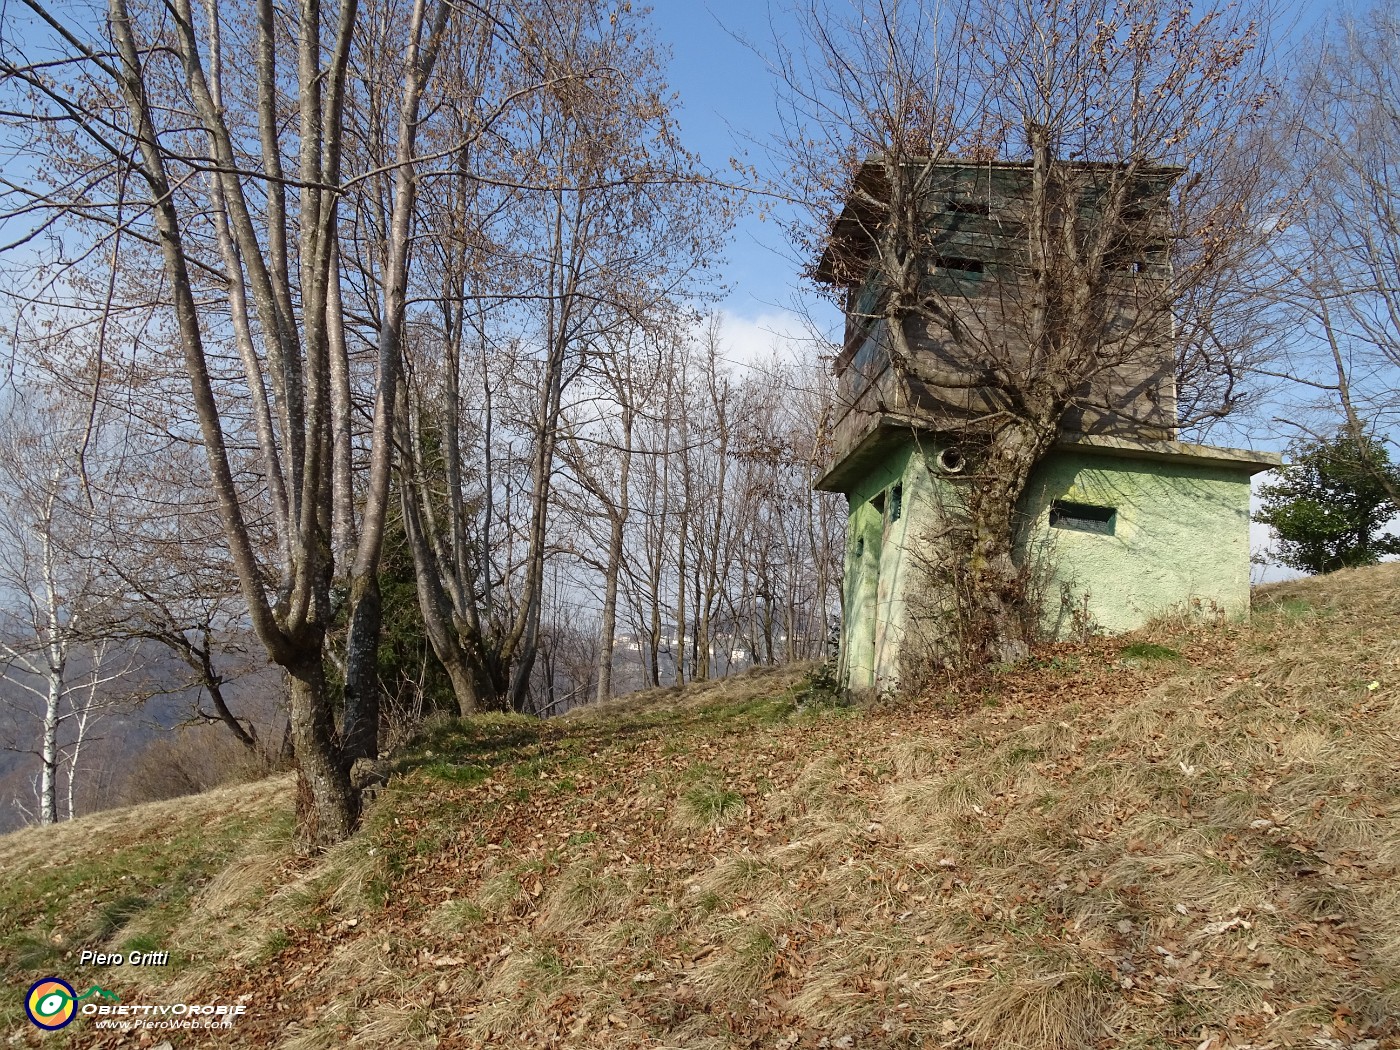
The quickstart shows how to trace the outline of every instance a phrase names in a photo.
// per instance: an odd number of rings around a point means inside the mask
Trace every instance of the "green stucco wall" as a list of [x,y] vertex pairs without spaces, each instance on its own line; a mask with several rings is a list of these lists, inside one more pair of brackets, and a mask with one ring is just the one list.
[[[850,688],[883,690],[897,687],[901,652],[909,641],[910,598],[921,579],[917,541],[928,534],[949,495],[927,468],[940,447],[911,439],[898,445],[848,493],[849,511],[847,538],[845,588],[843,593],[842,676]],[[902,487],[901,512],[898,520],[889,520],[894,486]]]
[[[1048,633],[1065,633],[1073,623],[1062,593],[1100,629],[1114,633],[1133,629],[1177,607],[1232,616],[1247,615],[1249,600],[1249,469],[1186,460],[1165,462],[1067,449],[1053,451],[1033,476],[1021,505],[1026,522],[1022,554],[1038,560],[1046,571],[1045,623]],[[945,507],[956,505],[963,480],[945,478],[930,467],[940,449],[936,443],[910,436],[848,493],[849,508],[841,656],[842,678],[850,688],[886,690],[899,685],[901,651],[909,647],[927,648],[937,624],[924,615],[932,604],[920,565],[919,544],[936,534]],[[1113,535],[1049,526],[1049,511],[1054,499],[1114,508]],[[898,521],[889,521],[891,490],[902,485],[902,512]]]
[[[1241,617],[1249,610],[1249,473],[1244,469],[1188,463],[1146,461],[1061,450],[1054,453],[1035,474],[1023,500],[1023,510],[1031,524],[1027,540],[1031,553],[1049,559],[1057,584],[1066,584],[1073,601],[1085,608],[1096,627],[1111,633],[1129,631],[1174,608]],[[1049,526],[1049,509],[1053,499],[1116,508],[1113,536]],[[1061,633],[1070,626],[1068,612],[1060,608],[1058,585],[1047,606],[1048,624]]]
[[899,522],[887,523],[886,507],[877,507],[873,501],[888,500],[892,487],[902,484],[910,462],[912,444],[899,447],[848,494],[849,510],[843,595],[843,623],[841,657],[843,678],[859,689],[873,684],[880,668],[889,669],[896,660],[893,623],[902,617],[893,607],[895,593],[904,585],[905,532],[909,516],[902,512]]

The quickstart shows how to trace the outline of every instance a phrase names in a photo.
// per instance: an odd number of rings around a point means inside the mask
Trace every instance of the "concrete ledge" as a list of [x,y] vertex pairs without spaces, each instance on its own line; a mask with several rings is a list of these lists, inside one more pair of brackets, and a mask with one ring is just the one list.
[[[1280,454],[1165,440],[1143,441],[1098,435],[1071,434],[1060,437],[1055,449],[1122,458],[1238,469],[1252,475],[1281,466],[1284,460]],[[941,435],[912,417],[882,412],[860,441],[814,483],[814,490],[848,494],[856,480],[869,471],[881,460],[890,448],[913,432],[930,438],[948,440],[953,435]]]
[[891,446],[912,432],[921,432],[931,436],[934,432],[925,427],[920,427],[915,420],[909,417],[883,412],[876,417],[875,422],[854,446],[813,483],[813,488],[818,491],[849,493],[853,487],[853,483],[880,461]]
[[1096,435],[1064,435],[1056,444],[1056,448],[1117,457],[1163,462],[1189,462],[1204,466],[1235,468],[1248,471],[1251,475],[1283,465],[1283,457],[1276,453],[1221,447],[1174,441],[1140,441]]

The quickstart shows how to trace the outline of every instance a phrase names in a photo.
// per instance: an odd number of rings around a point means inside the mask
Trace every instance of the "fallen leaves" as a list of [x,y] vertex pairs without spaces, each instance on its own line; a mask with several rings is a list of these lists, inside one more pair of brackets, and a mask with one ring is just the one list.
[[[418,771],[399,780],[366,844],[375,903],[327,904],[329,888],[279,929],[287,942],[268,958],[214,966],[211,987],[248,998],[258,1018],[237,1036],[247,1046],[284,1042],[289,1018],[309,1031],[308,1006],[354,1031],[428,1031],[443,1050],[491,1045],[618,1048],[710,1044],[746,1048],[954,1046],[1057,1002],[1100,1022],[1103,1048],[1149,1032],[1165,1048],[1216,1050],[1296,1046],[1391,1050],[1400,1038],[1387,1009],[1400,976],[1382,948],[1400,939],[1400,895],[1391,892],[1400,851],[1391,768],[1395,715],[1386,690],[1361,687],[1394,672],[1392,625],[1400,614],[1393,587],[1370,593],[1370,613],[1236,627],[1164,626],[1183,661],[1124,667],[1113,639],[1047,648],[1032,666],[990,681],[954,704],[941,697],[751,723],[688,703],[538,725],[523,743],[474,738],[469,760],[492,770],[478,783],[449,783]],[[743,799],[729,825],[681,828],[673,817],[685,791],[701,780]],[[744,994],[708,997],[701,985],[728,967],[745,967]],[[582,895],[548,923],[551,902],[567,891]],[[999,990],[1023,997],[1015,1011],[997,1006]],[[433,749],[452,760],[449,739]]]

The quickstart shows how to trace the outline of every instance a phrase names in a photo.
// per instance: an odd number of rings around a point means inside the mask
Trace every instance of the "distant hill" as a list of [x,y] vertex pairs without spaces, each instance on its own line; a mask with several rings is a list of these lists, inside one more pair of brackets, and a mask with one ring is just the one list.
[[[130,765],[152,741],[168,736],[170,729],[190,721],[199,690],[181,687],[189,680],[189,668],[161,644],[146,641],[138,646],[129,676],[114,683],[107,692],[117,695],[155,693],[145,702],[122,703],[93,720],[80,759],[75,802],[79,814],[109,807],[121,799]],[[283,718],[278,711],[281,673],[270,666],[231,680],[225,687],[226,699],[235,713],[255,718],[264,727],[264,735],[278,736]],[[17,799],[32,812],[35,804],[33,784],[41,766],[37,755],[0,747],[0,834],[24,826],[24,811],[13,803]],[[42,703],[8,684],[2,685],[6,702],[0,705],[0,744],[38,749]],[[81,683],[81,670],[76,661],[71,680]],[[60,742],[71,739],[66,726]]]
[[[1400,1046],[1400,566],[1388,565],[1265,588],[1250,625],[1165,623],[1128,637],[1045,648],[1031,665],[960,692],[848,709],[810,690],[800,668],[645,695],[545,723],[504,717],[439,722],[405,753],[358,837],[314,860],[291,851],[291,781],[286,777],[0,837],[0,965],[14,989],[53,973],[82,990],[95,982],[127,1002],[242,1005],[245,1014],[218,1035],[150,1032],[155,1043],[249,1047],[798,1047],[1145,1048],[1306,1047],[1384,1050]],[[81,1017],[43,1046],[122,1047],[135,1040]],[[81,950],[169,951],[166,967],[82,967]],[[15,1044],[40,1042],[11,995],[0,1017]]]

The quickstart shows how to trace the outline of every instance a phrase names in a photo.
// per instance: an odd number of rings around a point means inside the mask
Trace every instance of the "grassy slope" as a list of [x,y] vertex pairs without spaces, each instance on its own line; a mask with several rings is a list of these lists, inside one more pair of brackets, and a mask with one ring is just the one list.
[[[359,1046],[780,1047],[1320,1047],[1371,1050],[1400,1046],[1400,645],[1400,565],[1278,586],[1261,595],[1249,628],[1164,625],[1136,637],[1046,651],[1036,667],[999,678],[976,696],[856,710],[794,708],[799,679],[792,671],[614,704],[584,716],[546,724],[502,718],[438,726],[408,755],[357,839],[314,861],[290,852],[288,785],[284,779],[0,837],[0,967],[19,990],[44,973],[101,981],[129,1002],[244,998],[251,1013],[220,1045]],[[170,948],[167,970],[78,971],[70,953],[101,945]],[[80,1021],[44,1045],[111,1045]],[[0,1027],[37,1044],[7,994]]]

